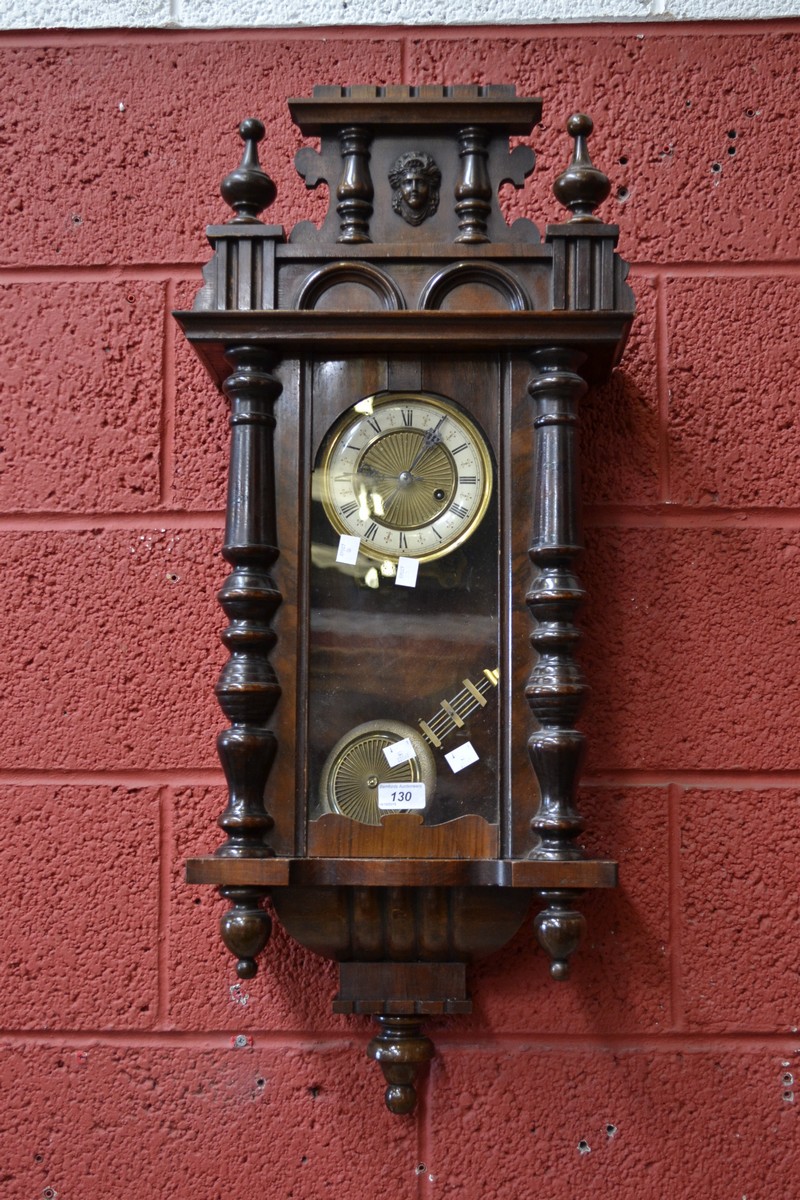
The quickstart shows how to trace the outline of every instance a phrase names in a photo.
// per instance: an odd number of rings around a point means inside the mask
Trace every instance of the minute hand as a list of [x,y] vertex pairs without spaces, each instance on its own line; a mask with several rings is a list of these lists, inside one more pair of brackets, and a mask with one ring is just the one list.
[[441,443],[442,438],[439,433],[439,429],[445,419],[444,415],[434,428],[426,431],[423,436],[422,444],[411,463],[406,469],[410,475],[427,452],[435,446]]

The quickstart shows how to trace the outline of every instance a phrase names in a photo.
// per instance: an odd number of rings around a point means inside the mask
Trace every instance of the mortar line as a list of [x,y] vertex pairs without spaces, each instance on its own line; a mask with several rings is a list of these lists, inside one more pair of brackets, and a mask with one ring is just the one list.
[[63,768],[11,768],[0,771],[0,786],[43,786],[47,785],[74,786],[147,788],[156,789],[162,787],[198,787],[223,785],[225,781],[221,768],[170,768],[146,770],[138,769],[102,769],[94,770]]
[[[6,283],[76,282],[141,280],[197,283],[206,260],[200,257],[196,261],[116,264],[112,263],[65,264],[45,263],[22,266],[18,264],[0,265],[0,280]],[[710,278],[743,278],[768,276],[773,278],[794,278],[800,275],[800,259],[776,258],[738,262],[668,261],[662,262],[627,260],[631,278],[695,277]]]
[[[561,21],[556,27],[550,19],[539,23],[473,24],[449,25],[432,24],[406,25],[314,25],[314,32],[319,41],[335,37],[347,40],[399,39],[411,29],[419,38],[445,41],[502,39],[518,41],[522,35],[531,40],[551,40],[566,28],[573,37],[613,40],[623,35],[658,38],[687,39],[691,36],[752,37],[754,30],[768,34],[796,33],[800,24],[796,18],[784,17],[732,21],[697,20],[681,22],[617,18],[613,21],[599,21],[594,23]],[[0,32],[0,44],[58,47],[73,47],[77,41],[89,45],[119,45],[141,42],[161,44],[179,41],[189,44],[219,40],[249,42],[310,41],[308,25],[215,28],[171,28],[160,26],[133,29],[122,26],[109,26],[101,29],[9,30]]]
[[800,522],[800,511],[796,508],[733,508],[714,505],[692,507],[666,502],[662,504],[587,506],[584,512],[584,525],[595,528],[616,527],[628,529],[638,528],[691,529],[795,529]]
[[666,281],[660,275],[655,278],[656,294],[656,319],[655,338],[656,360],[656,383],[659,419],[658,446],[658,462],[659,500],[663,503],[669,503],[672,492],[669,433],[670,425],[669,350],[668,313],[666,295]]
[[682,943],[683,919],[683,887],[681,853],[680,805],[683,791],[678,785],[672,784],[668,790],[668,829],[669,937],[671,1009],[672,1032],[686,1033],[685,996]]
[[158,923],[158,975],[156,1025],[162,1028],[169,1015],[170,916],[172,863],[174,794],[169,786],[163,786],[159,792],[159,900]]
[[198,529],[218,530],[224,522],[223,511],[191,511],[175,509],[117,513],[87,513],[83,514],[48,512],[40,513],[15,512],[0,515],[0,532],[109,532],[129,530],[139,531],[156,525],[160,531]]
[[[602,1053],[651,1053],[655,1052],[710,1053],[740,1049],[759,1051],[774,1049],[782,1054],[800,1054],[800,1036],[797,1031],[738,1031],[714,1033],[693,1030],[661,1034],[647,1032],[603,1035],[548,1031],[500,1033],[480,1028],[460,1034],[456,1031],[434,1034],[438,1046],[480,1054],[504,1053],[593,1052]],[[223,1028],[211,1030],[82,1029],[0,1028],[0,1037],[9,1046],[27,1047],[33,1044],[72,1047],[125,1045],[133,1049],[151,1046],[193,1049],[229,1049],[231,1036],[242,1031],[242,1027],[233,1023]],[[250,1027],[245,1031],[254,1041],[254,1048],[292,1049],[310,1044],[320,1052],[348,1047],[363,1049],[363,1031],[354,1028],[334,1029],[269,1030]],[[552,986],[547,979],[542,986]]]
[[167,279],[164,291],[164,324],[162,336],[162,386],[159,440],[160,450],[160,503],[167,508],[171,508],[174,496],[176,397],[175,351],[176,347],[175,326],[171,313],[175,305],[175,286],[173,280]]
[[[584,510],[585,528],[653,529],[781,529],[790,530],[800,529],[800,508],[725,508],[718,506],[696,507],[660,503],[640,505],[588,505]],[[162,529],[219,529],[224,522],[224,512],[220,510],[193,510],[166,507],[162,510],[149,508],[140,511],[104,512],[11,511],[0,515],[0,532],[57,532],[63,530],[86,532],[140,529],[154,525]]]

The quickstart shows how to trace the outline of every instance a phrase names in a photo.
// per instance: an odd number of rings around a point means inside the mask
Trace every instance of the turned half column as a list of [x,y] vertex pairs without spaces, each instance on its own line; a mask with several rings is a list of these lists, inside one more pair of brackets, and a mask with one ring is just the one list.
[[[526,857],[539,860],[568,861],[585,857],[576,840],[584,826],[575,802],[584,755],[585,736],[575,728],[588,689],[573,652],[580,634],[574,620],[585,595],[574,568],[574,560],[582,548],[580,514],[578,442],[578,404],[587,387],[577,370],[585,356],[572,350],[556,347],[537,351],[532,355],[533,375],[528,389],[534,404],[534,479],[535,493],[533,538],[529,553],[535,571],[526,602],[536,623],[530,639],[537,656],[526,686],[526,698],[538,725],[528,741],[528,754],[540,789],[539,807],[531,823],[534,844]],[[549,891],[540,893],[549,904],[536,920],[536,935],[553,960],[551,971],[558,979],[567,975],[567,962],[582,937],[584,918],[571,907],[574,893]]]

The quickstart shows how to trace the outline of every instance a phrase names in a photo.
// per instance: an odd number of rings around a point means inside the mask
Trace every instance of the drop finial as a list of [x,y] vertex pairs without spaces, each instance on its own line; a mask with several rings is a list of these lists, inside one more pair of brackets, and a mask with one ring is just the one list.
[[555,196],[563,206],[570,210],[573,222],[599,222],[600,218],[593,215],[595,210],[607,197],[610,191],[610,182],[607,176],[592,164],[586,141],[593,131],[593,121],[587,114],[573,114],[567,122],[567,132],[575,140],[571,164],[556,180],[553,188]]
[[238,167],[224,178],[220,187],[221,196],[236,214],[228,223],[259,223],[259,214],[274,201],[276,194],[275,184],[262,168],[259,161],[257,145],[265,136],[265,126],[257,118],[246,118],[239,126],[239,135],[245,143],[241,161]]

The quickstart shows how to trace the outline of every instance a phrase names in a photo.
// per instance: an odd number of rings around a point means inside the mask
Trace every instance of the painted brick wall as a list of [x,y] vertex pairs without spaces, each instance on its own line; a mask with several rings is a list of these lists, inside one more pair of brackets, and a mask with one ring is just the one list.
[[[798,844],[800,601],[800,440],[795,379],[800,351],[797,99],[800,23],[486,30],[15,34],[1,36],[5,118],[0,302],[7,354],[2,376],[3,695],[0,868],[4,901],[0,1177],[7,1200],[127,1197],[406,1200],[451,1196],[464,1200],[791,1200],[798,1196],[800,1025]],[[222,789],[213,738],[222,721],[210,693],[223,655],[217,643],[226,411],[172,326],[168,310],[189,301],[206,255],[204,224],[225,217],[216,184],[236,159],[235,123],[249,113],[268,120],[265,162],[280,188],[275,220],[320,216],[322,200],[306,194],[291,165],[298,141],[283,100],[319,82],[510,81],[545,98],[538,179],[513,206],[541,223],[558,213],[548,185],[567,158],[564,118],[583,108],[595,117],[594,156],[615,180],[604,214],[619,222],[641,311],[622,372],[586,403],[587,587],[584,660],[594,689],[585,724],[592,745],[584,797],[591,849],[620,857],[622,889],[585,902],[592,933],[569,983],[554,985],[529,932],[473,973],[475,1015],[434,1029],[438,1050],[416,1118],[393,1119],[382,1109],[378,1071],[364,1056],[368,1023],[331,1016],[332,968],[275,934],[258,979],[240,990],[216,935],[217,899],[181,884],[183,858],[213,846]]]

